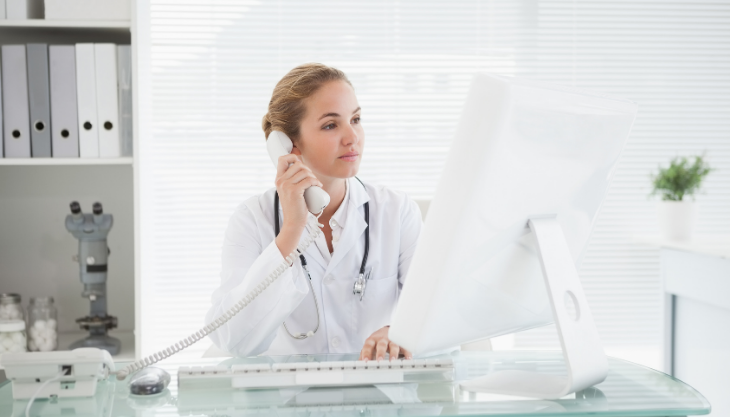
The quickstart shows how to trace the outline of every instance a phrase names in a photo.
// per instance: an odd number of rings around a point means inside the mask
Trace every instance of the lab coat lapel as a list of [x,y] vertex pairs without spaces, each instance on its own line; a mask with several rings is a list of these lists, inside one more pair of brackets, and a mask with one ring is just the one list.
[[[361,238],[364,242],[364,234],[367,224],[364,219],[364,203],[370,200],[367,192],[357,179],[348,179],[349,183],[350,197],[346,223],[339,241],[333,254],[330,262],[326,269],[326,274],[330,274]],[[358,259],[358,269],[362,258],[362,253]]]
[[[313,241],[305,251],[305,256],[308,261],[311,259],[318,263],[321,266],[322,270],[326,270],[328,265],[316,245]],[[302,244],[310,234],[309,228],[305,228],[305,230],[300,240],[300,244]]]

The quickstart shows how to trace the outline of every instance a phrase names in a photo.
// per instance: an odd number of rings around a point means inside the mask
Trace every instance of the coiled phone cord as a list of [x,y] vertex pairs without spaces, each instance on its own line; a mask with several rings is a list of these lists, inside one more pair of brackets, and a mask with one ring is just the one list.
[[185,338],[164,349],[131,364],[115,373],[118,380],[122,380],[132,373],[154,364],[171,356],[194,344],[204,338],[230,320],[238,313],[252,302],[291,266],[300,253],[304,253],[307,248],[317,239],[322,232],[323,225],[318,222],[319,217],[322,213],[317,216],[317,227],[312,228],[313,230],[290,255],[286,257],[284,262],[271,272],[267,278],[261,282],[250,292],[227,311],[221,315],[212,322]]

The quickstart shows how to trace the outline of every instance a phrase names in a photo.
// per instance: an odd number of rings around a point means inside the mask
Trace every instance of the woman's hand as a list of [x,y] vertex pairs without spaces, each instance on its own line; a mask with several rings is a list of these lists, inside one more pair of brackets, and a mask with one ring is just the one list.
[[303,195],[305,190],[311,186],[323,186],[309,168],[304,165],[295,154],[279,156],[277,168],[276,186],[282,208],[284,221],[279,235],[276,239],[277,246],[284,257],[288,256],[297,247],[303,230],[307,222],[308,210]]
[[389,325],[378,330],[366,339],[365,343],[360,355],[360,360],[369,360],[371,359],[380,360],[384,359],[386,351],[390,354],[390,360],[397,359],[400,355],[408,359],[412,359],[412,354],[389,340],[388,337]]

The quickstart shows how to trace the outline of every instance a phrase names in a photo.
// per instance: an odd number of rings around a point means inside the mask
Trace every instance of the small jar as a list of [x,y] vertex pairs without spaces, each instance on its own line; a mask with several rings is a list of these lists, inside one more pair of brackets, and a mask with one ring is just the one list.
[[28,349],[31,351],[52,351],[56,349],[58,344],[57,321],[57,311],[52,297],[35,297],[30,299],[30,303],[28,309]]
[[26,352],[26,334],[25,330],[26,326],[24,320],[0,320],[0,354],[14,352]]
[[24,318],[23,309],[21,305],[21,297],[19,294],[9,293],[0,294],[0,320],[23,320]]

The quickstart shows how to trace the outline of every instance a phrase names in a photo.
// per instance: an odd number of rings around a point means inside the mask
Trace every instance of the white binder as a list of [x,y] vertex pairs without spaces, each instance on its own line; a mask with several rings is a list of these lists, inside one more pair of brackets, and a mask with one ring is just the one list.
[[51,133],[53,157],[59,158],[79,158],[79,150],[76,73],[75,54],[75,47],[71,45],[51,45],[49,49],[49,64],[51,99]]
[[122,156],[132,157],[133,153],[133,145],[132,94],[132,84],[131,45],[117,45],[117,58],[119,97],[119,119],[121,151]]
[[[0,20],[2,20],[6,19],[6,0],[0,0]],[[2,150],[0,150],[0,158],[2,155]]]
[[95,69],[94,44],[88,43],[78,43],[76,46],[76,78],[78,112],[79,152],[80,158],[99,158],[99,142],[98,137],[97,114],[96,73]]
[[95,63],[96,73],[97,111],[99,147],[99,156],[105,158],[120,157],[121,153],[119,124],[117,79],[116,44],[94,44]]
[[3,87],[2,91],[4,124],[3,129],[5,157],[12,158],[31,158],[29,119],[29,111],[26,57],[26,45],[2,45],[2,75]]

